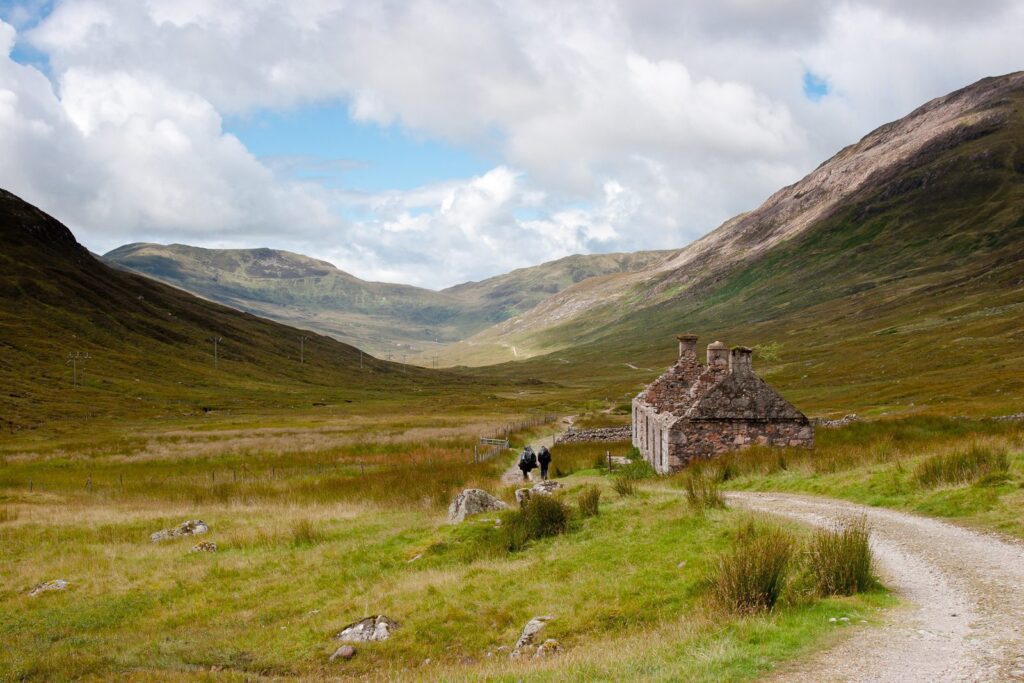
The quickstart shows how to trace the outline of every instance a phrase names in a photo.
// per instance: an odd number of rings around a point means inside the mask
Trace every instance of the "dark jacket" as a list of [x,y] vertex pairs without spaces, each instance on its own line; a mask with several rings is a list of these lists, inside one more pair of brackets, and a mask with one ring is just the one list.
[[543,447],[538,456],[538,461],[543,465],[551,463],[552,457],[550,451],[545,447]]
[[519,464],[519,469],[526,471],[532,470],[537,467],[537,455],[531,450],[524,450],[520,457]]

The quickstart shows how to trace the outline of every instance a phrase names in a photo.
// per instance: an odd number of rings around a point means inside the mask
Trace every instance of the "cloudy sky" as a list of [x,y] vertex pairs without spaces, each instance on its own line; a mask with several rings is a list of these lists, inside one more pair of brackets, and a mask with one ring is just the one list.
[[752,0],[676,1],[382,0],[0,0],[0,184],[66,222],[86,246],[101,253],[126,242],[153,241],[224,247],[272,246],[324,258],[359,277],[441,287],[576,253],[680,247],[797,179],[846,144],[930,99],[979,79],[1024,68],[1024,3],[998,0]]

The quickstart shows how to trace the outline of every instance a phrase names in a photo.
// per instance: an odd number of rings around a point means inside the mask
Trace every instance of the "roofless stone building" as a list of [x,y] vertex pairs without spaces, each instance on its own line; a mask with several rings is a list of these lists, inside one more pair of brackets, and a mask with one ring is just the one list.
[[731,349],[717,341],[707,346],[707,365],[698,362],[696,351],[697,336],[679,334],[679,357],[676,363],[635,398],[632,403],[632,442],[659,473],[670,473],[683,467],[692,460],[715,457],[724,452],[754,445],[813,447],[813,429],[808,419],[752,371],[752,349],[738,346]]

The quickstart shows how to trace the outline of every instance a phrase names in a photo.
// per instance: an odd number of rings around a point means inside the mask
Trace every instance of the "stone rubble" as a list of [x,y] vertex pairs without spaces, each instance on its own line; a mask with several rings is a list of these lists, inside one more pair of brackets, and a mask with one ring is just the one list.
[[400,625],[385,615],[374,615],[355,622],[345,627],[334,638],[343,642],[373,642],[387,640]]
[[618,427],[611,427],[587,429],[578,429],[570,428],[564,433],[556,439],[555,444],[583,442],[608,442],[625,441],[631,439],[631,429],[630,425],[625,425]]
[[517,659],[529,656],[536,656],[539,648],[535,643],[537,634],[544,629],[548,622],[555,618],[554,616],[548,615],[533,618],[525,625],[517,642],[509,655],[510,659]]
[[150,535],[151,542],[159,542],[179,537],[203,534],[208,532],[208,526],[201,520],[188,520],[177,526],[156,532]]
[[57,579],[51,581],[39,583],[28,592],[29,597],[35,597],[43,593],[53,591],[61,591],[66,590],[69,585],[68,581],[61,579]]
[[450,505],[448,511],[448,521],[454,523],[461,522],[470,516],[483,513],[508,509],[508,505],[499,499],[480,489],[466,489],[457,495]]
[[522,488],[515,491],[516,503],[523,508],[534,494],[541,495],[552,495],[554,491],[565,487],[557,481],[550,480],[540,482],[529,488]]
[[856,413],[850,413],[841,418],[836,419],[814,418],[813,423],[817,426],[828,428],[836,428],[845,426],[862,420]]

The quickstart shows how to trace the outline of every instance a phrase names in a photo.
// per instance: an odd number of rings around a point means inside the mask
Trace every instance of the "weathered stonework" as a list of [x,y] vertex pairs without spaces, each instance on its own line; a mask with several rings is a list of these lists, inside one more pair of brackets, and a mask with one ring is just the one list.
[[732,350],[717,341],[707,346],[707,365],[701,364],[696,357],[696,336],[679,335],[679,360],[633,400],[632,441],[659,474],[679,470],[692,460],[711,458],[728,451],[755,445],[813,447],[813,428],[809,420],[752,371],[750,349],[736,346]]
[[627,440],[631,438],[631,428],[628,424],[620,427],[609,427],[589,429],[570,429],[556,439],[555,444],[582,442],[611,442]]

